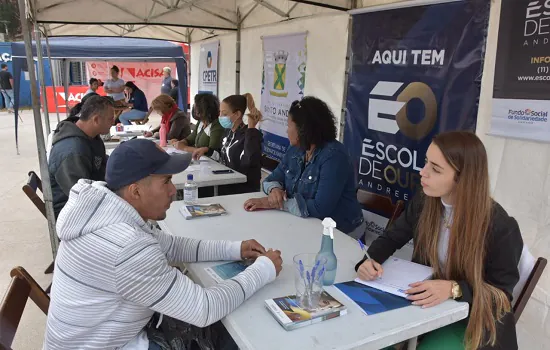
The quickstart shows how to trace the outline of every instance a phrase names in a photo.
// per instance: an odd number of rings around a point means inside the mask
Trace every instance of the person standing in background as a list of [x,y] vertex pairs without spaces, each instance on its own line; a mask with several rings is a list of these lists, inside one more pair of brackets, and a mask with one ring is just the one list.
[[161,88],[161,94],[165,94],[170,95],[171,89],[172,89],[172,85],[171,68],[169,67],[164,67],[163,70],[163,78]]
[[176,79],[172,79],[171,86],[172,87],[169,94],[176,103],[176,106],[179,102],[179,81]]
[[124,92],[125,88],[125,81],[119,78],[120,69],[116,65],[112,66],[110,71],[111,79],[108,79],[104,84],[104,89],[108,97],[112,97],[115,102],[125,102],[125,96]]
[[104,90],[106,94],[114,100],[114,104],[115,110],[114,114],[115,118],[115,124],[119,123],[119,117],[123,110],[122,107],[124,107],[126,103],[126,97],[124,93],[125,89],[125,81],[119,78],[120,69],[115,65],[113,65],[110,71],[111,79],[108,79],[104,84]]
[[8,112],[13,113],[13,105],[14,95],[13,90],[14,82],[12,74],[8,70],[7,64],[2,64],[0,72],[0,91],[2,94],[6,108],[7,108]]

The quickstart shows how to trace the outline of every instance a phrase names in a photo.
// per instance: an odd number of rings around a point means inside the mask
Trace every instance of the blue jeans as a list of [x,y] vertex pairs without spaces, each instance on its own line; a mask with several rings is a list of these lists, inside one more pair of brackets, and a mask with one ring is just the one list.
[[144,119],[147,114],[147,112],[141,111],[134,109],[130,110],[130,111],[122,113],[119,117],[120,122],[124,125],[132,125],[131,121],[136,120],[140,120]]
[[13,109],[14,95],[14,93],[12,89],[0,89],[1,92],[3,97],[5,106],[9,109]]

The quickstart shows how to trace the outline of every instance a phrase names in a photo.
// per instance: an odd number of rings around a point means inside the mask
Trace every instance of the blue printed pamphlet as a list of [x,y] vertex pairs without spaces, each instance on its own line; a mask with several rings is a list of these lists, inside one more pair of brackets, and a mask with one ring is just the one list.
[[218,283],[224,280],[229,279],[234,277],[245,270],[249,266],[249,262],[245,261],[234,261],[206,268],[205,269],[210,276]]
[[391,294],[387,292],[370,287],[354,281],[335,284],[336,289],[337,288],[350,299],[356,303],[367,315],[371,315],[404,307],[410,306],[411,302],[401,297]]

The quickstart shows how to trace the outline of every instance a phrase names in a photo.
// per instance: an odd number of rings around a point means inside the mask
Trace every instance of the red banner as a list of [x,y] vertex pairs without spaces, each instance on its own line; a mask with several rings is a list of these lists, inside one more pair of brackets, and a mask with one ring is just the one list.
[[[60,113],[66,113],[67,107],[71,108],[75,105],[80,102],[83,96],[89,87],[87,86],[69,86],[69,94],[67,97],[63,87],[56,87],[55,97],[53,87],[49,86],[46,89],[46,94],[48,102],[48,112],[53,113],[56,111],[55,103],[53,98],[57,99],[58,108]],[[103,87],[100,87],[97,92],[99,95],[104,95]],[[43,103],[42,95],[41,99]]]

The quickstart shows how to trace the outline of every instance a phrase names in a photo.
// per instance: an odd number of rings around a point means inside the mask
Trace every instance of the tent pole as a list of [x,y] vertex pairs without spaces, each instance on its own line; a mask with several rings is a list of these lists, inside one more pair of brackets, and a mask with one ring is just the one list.
[[[186,38],[185,39],[187,43],[188,47],[188,53],[186,59],[186,63],[188,75],[187,86],[184,88],[188,91],[191,91],[187,88],[191,85],[191,48],[192,36],[191,32],[188,27],[186,34]],[[191,96],[187,96],[187,101],[184,102],[184,106],[186,113],[188,110],[190,115],[190,107],[189,107],[191,99]],[[184,55],[185,57],[185,52]]]
[[44,30],[44,35],[46,40],[46,44],[48,59],[49,64],[50,68],[50,76],[51,74],[53,92],[55,108],[56,108],[57,122],[60,123],[59,107],[58,106],[56,87],[52,61],[48,35],[47,34],[45,27]]
[[[341,109],[340,126],[338,138],[340,142],[344,141],[345,120],[347,112],[347,101],[348,89],[349,75],[351,67],[351,53],[352,55],[351,46],[352,32],[353,20],[353,16],[349,16],[348,25],[347,47],[346,56],[344,84],[344,88]],[[353,3],[352,6],[357,4]]]
[[52,253],[55,259],[58,247],[58,240],[55,228],[55,219],[53,207],[52,194],[45,147],[44,133],[41,119],[40,100],[38,92],[34,66],[30,25],[26,15],[26,0],[18,0],[20,13],[20,17],[25,45],[29,77],[31,89],[32,102],[39,162],[41,175],[43,186],[43,198],[45,203]]
[[67,59],[63,59],[63,63],[64,75],[63,74],[64,81],[63,81],[65,97],[65,108],[67,116],[68,116],[69,112],[69,102],[68,104],[69,97],[69,93],[70,73],[70,66],[71,62]]
[[35,27],[34,31],[35,37],[36,47],[38,62],[38,69],[39,81],[42,92],[43,104],[44,121],[45,123],[47,136],[51,133],[50,122],[48,107],[48,103],[46,91],[44,63],[43,59],[43,55],[41,41],[41,33],[38,27]]
[[240,94],[240,74],[241,52],[241,33],[242,23],[240,11],[241,10],[237,9],[237,21],[236,46],[236,73],[235,90],[235,94]]

